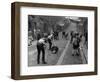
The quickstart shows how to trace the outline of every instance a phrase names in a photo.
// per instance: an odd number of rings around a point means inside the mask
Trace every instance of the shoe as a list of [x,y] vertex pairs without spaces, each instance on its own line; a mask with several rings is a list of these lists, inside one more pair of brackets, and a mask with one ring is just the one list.
[[40,62],[37,62],[37,64],[40,64]]
[[47,64],[47,62],[43,62],[43,64]]
[[74,56],[74,54],[71,55]]
[[80,54],[77,54],[78,57]]

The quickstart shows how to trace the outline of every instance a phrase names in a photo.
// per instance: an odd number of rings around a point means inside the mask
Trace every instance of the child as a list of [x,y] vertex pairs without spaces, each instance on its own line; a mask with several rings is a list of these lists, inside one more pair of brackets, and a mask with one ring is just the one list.
[[80,52],[79,54],[80,41],[80,38],[77,34],[73,39],[72,45],[73,43],[73,49],[72,56],[77,55],[79,56]]

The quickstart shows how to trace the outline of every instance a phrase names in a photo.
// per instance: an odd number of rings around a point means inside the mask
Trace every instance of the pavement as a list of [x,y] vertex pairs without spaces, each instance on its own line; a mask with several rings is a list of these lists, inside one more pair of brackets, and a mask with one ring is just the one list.
[[[58,62],[58,60],[61,55],[64,49],[65,49],[66,44],[69,41],[63,40],[62,38],[61,40],[58,41],[57,39],[56,41],[52,42],[59,47],[59,50],[57,54],[52,54],[52,52],[49,50],[49,48],[48,48],[49,46],[47,45],[47,47],[45,51],[45,59],[46,59],[47,64],[45,64],[45,65],[55,65]],[[28,64],[29,66],[38,66],[38,65],[40,66],[40,65],[44,65],[44,64],[42,64],[42,61],[40,61],[40,64],[37,64],[37,49],[36,49],[36,44],[35,43],[32,43],[32,45],[28,48]],[[33,44],[35,44],[34,46]],[[41,56],[42,56],[42,53]],[[40,60],[41,60],[41,59]]]

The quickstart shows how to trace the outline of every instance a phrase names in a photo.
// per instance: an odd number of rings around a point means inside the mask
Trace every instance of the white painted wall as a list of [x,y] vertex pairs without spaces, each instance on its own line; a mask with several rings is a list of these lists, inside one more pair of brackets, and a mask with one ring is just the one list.
[[[59,4],[78,5],[94,6],[98,6],[99,11],[98,13],[98,23],[100,20],[100,0],[1,0],[0,3],[0,82],[17,82],[14,80],[10,79],[10,73],[11,67],[10,69],[11,63],[11,2],[17,1],[30,2],[45,3]],[[58,78],[46,79],[30,80],[29,79],[28,82],[33,82],[33,81],[38,82],[49,82],[53,81],[64,82],[87,82],[85,81],[89,82],[91,81],[96,82],[100,82],[100,72],[99,70],[99,75],[95,76],[87,76],[71,77]],[[98,62],[100,62],[100,55],[100,50],[99,50],[98,51],[99,51],[98,54]],[[100,34],[100,29],[98,28],[98,34],[99,36]],[[99,48],[97,49],[100,49],[100,48],[100,44],[98,43],[98,47]],[[20,80],[23,82],[27,82],[27,81],[28,80],[22,80],[24,81]],[[100,38],[98,38],[98,41],[99,43],[100,42]],[[100,63],[99,64],[98,68],[99,67],[100,70]],[[99,28],[100,27],[99,22],[98,25]]]

